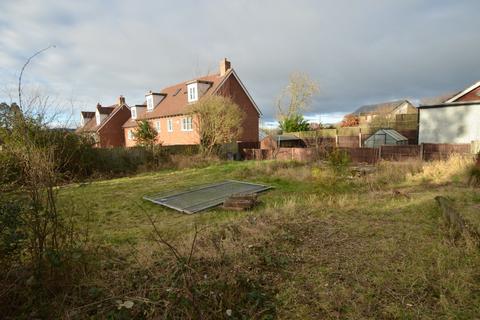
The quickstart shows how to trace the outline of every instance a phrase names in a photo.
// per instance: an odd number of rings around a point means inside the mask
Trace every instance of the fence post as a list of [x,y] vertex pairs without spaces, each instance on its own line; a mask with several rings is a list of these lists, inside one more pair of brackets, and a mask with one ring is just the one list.
[[378,157],[380,161],[382,158],[382,147],[380,144],[378,151]]
[[360,127],[359,129],[359,136],[358,134],[359,140],[359,147],[362,148],[362,132]]
[[338,129],[334,129],[336,130],[335,137],[335,145],[338,149],[339,144],[338,135]]
[[424,145],[422,142],[420,145],[420,153],[419,151],[420,155],[420,160],[423,161],[424,159]]

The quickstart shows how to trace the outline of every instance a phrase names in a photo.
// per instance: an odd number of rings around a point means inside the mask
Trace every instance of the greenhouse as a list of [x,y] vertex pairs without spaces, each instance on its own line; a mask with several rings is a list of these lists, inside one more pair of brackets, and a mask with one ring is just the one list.
[[398,132],[392,129],[380,129],[367,139],[366,139],[364,143],[364,147],[376,148],[385,145],[408,145],[408,138],[402,135]]

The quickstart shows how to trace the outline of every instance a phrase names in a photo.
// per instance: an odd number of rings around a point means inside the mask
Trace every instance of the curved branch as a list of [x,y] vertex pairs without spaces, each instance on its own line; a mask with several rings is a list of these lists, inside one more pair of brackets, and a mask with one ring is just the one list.
[[19,106],[22,111],[23,111],[23,109],[21,97],[21,84],[23,73],[25,69],[32,59],[38,55],[51,48],[54,48],[55,46],[56,45],[51,45],[38,51],[28,58],[22,68],[19,76],[18,87]]

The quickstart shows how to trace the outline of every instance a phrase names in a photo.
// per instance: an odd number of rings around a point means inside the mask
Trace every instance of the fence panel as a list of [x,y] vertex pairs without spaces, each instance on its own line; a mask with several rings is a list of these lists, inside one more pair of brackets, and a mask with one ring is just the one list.
[[421,146],[417,145],[397,145],[393,146],[382,146],[381,148],[380,155],[381,159],[385,160],[394,161],[401,161],[413,159],[420,159]]
[[423,160],[444,160],[449,158],[452,154],[471,155],[471,144],[423,144]]
[[345,148],[358,148],[359,146],[359,135],[355,135],[357,136],[338,136],[338,147]]
[[358,148],[338,148],[342,151],[347,153],[353,163],[363,163],[374,164],[378,162],[379,158],[379,150],[374,148],[360,148],[356,147]]

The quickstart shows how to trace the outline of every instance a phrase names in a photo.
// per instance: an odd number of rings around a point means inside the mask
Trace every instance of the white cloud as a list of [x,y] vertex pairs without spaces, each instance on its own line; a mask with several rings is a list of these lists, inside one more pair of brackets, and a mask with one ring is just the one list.
[[98,102],[105,104],[113,103],[119,94],[125,95],[129,103],[138,103],[148,89],[158,90],[163,87],[216,69],[219,58],[228,57],[265,115],[266,120],[274,118],[273,100],[286,82],[290,71],[305,71],[320,84],[322,90],[313,107],[311,114],[339,114],[355,109],[360,105],[389,99],[406,98],[416,99],[462,88],[478,78],[480,63],[476,55],[480,48],[477,38],[477,14],[480,8],[478,1],[449,2],[445,1],[313,1],[141,1],[17,1],[0,3],[0,82],[7,84],[15,83],[20,68],[27,57],[37,50],[51,44],[58,46],[35,59],[25,72],[25,83],[39,84],[63,97],[74,97],[78,107],[92,108]]

